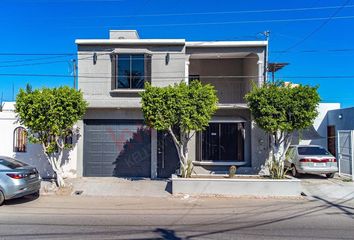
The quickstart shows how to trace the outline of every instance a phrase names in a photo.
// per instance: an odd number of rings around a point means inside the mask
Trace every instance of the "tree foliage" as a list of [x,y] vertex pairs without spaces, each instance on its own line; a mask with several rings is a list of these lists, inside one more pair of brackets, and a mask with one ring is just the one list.
[[285,153],[290,145],[292,138],[293,132],[302,130],[312,125],[314,120],[318,114],[317,109],[320,99],[317,89],[319,87],[313,87],[306,85],[298,85],[284,84],[282,81],[277,83],[268,83],[261,87],[254,87],[252,91],[247,94],[245,98],[251,111],[256,124],[262,129],[273,136],[272,148],[273,152],[273,159],[268,164],[271,175],[276,178],[284,178],[284,163]]
[[33,91],[31,87],[27,86],[26,90],[20,89],[19,93],[16,98],[16,106],[15,110],[20,123],[24,125],[28,130],[28,134],[29,138],[32,142],[41,144],[50,164],[56,173],[58,185],[63,187],[64,183],[62,176],[62,170],[61,165],[64,148],[71,148],[72,146],[65,143],[65,139],[73,134],[72,132],[74,124],[81,119],[85,112],[87,107],[87,104],[81,92],[69,87],[47,88],[37,89]]
[[175,144],[180,158],[181,172],[182,176],[186,177],[191,170],[191,164],[188,160],[188,143],[196,131],[202,131],[208,125],[211,118],[217,108],[218,101],[214,87],[208,84],[204,85],[197,81],[192,81],[189,85],[183,82],[172,86],[162,87],[154,87],[147,83],[145,86],[145,91],[141,94],[142,100],[142,109],[146,123],[151,127],[159,131],[169,131]]

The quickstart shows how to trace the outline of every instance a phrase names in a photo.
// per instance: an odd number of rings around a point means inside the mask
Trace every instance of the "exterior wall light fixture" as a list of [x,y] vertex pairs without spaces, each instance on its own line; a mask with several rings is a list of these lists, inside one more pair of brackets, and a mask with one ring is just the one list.
[[93,64],[96,65],[97,59],[97,54],[98,53],[94,52],[93,57]]
[[165,64],[168,65],[170,60],[170,55],[168,52],[165,57]]

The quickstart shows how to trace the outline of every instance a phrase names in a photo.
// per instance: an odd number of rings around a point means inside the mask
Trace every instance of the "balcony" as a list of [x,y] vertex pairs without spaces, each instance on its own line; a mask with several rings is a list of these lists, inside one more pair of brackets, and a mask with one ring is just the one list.
[[190,80],[197,79],[206,84],[210,84],[214,86],[218,94],[220,108],[246,107],[244,96],[251,90],[253,83],[258,85],[263,81],[263,77],[259,75],[258,55],[254,54],[248,54],[248,55],[240,57],[209,58],[205,57],[191,55],[189,67],[189,72]]

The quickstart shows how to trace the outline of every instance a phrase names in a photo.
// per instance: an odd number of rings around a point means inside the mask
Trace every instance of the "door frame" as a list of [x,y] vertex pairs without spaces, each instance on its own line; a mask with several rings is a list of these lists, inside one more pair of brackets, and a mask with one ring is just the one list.
[[243,165],[247,164],[246,154],[247,148],[246,149],[247,141],[246,132],[247,126],[246,121],[242,121],[238,120],[234,121],[226,120],[228,121],[212,121],[208,123],[211,124],[219,124],[219,136],[221,129],[220,124],[239,124],[239,123],[243,124],[243,150],[242,148],[243,154],[243,160],[239,160],[235,159],[231,160],[220,160],[222,159],[216,160],[207,160],[203,159],[202,153],[203,149],[202,138],[202,132],[197,133],[196,151],[197,161],[204,162],[212,162],[216,163],[220,162],[221,163],[225,162],[226,163],[228,162],[233,163],[237,162]]

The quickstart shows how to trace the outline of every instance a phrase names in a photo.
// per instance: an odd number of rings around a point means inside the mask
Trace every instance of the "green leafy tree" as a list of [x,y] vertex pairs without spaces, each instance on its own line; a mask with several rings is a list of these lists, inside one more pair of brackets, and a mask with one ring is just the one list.
[[16,106],[15,110],[20,123],[27,127],[29,140],[34,143],[41,144],[44,152],[57,177],[57,185],[61,187],[65,186],[62,167],[63,153],[64,149],[72,149],[71,145],[65,143],[65,139],[76,133],[73,130],[74,125],[84,114],[87,108],[87,104],[81,92],[69,87],[47,88],[38,89],[34,90],[28,85],[24,91],[22,88],[16,98]]
[[196,131],[202,131],[208,124],[217,107],[218,98],[212,85],[203,85],[198,81],[192,81],[189,85],[183,82],[172,86],[162,87],[154,87],[149,84],[145,84],[145,91],[141,94],[142,100],[142,109],[146,123],[151,127],[159,131],[168,131],[172,137],[177,150],[180,161],[181,171],[182,177],[189,177],[192,171],[192,164],[188,157],[188,143],[191,139]]
[[272,136],[272,159],[268,160],[266,165],[272,178],[284,178],[285,174],[284,165],[285,155],[291,143],[294,131],[300,131],[312,125],[314,120],[318,114],[317,109],[320,99],[317,88],[306,85],[298,85],[284,84],[282,81],[277,83],[269,83],[259,87],[254,86],[251,92],[247,94],[245,98],[247,102],[256,123],[259,127]]

